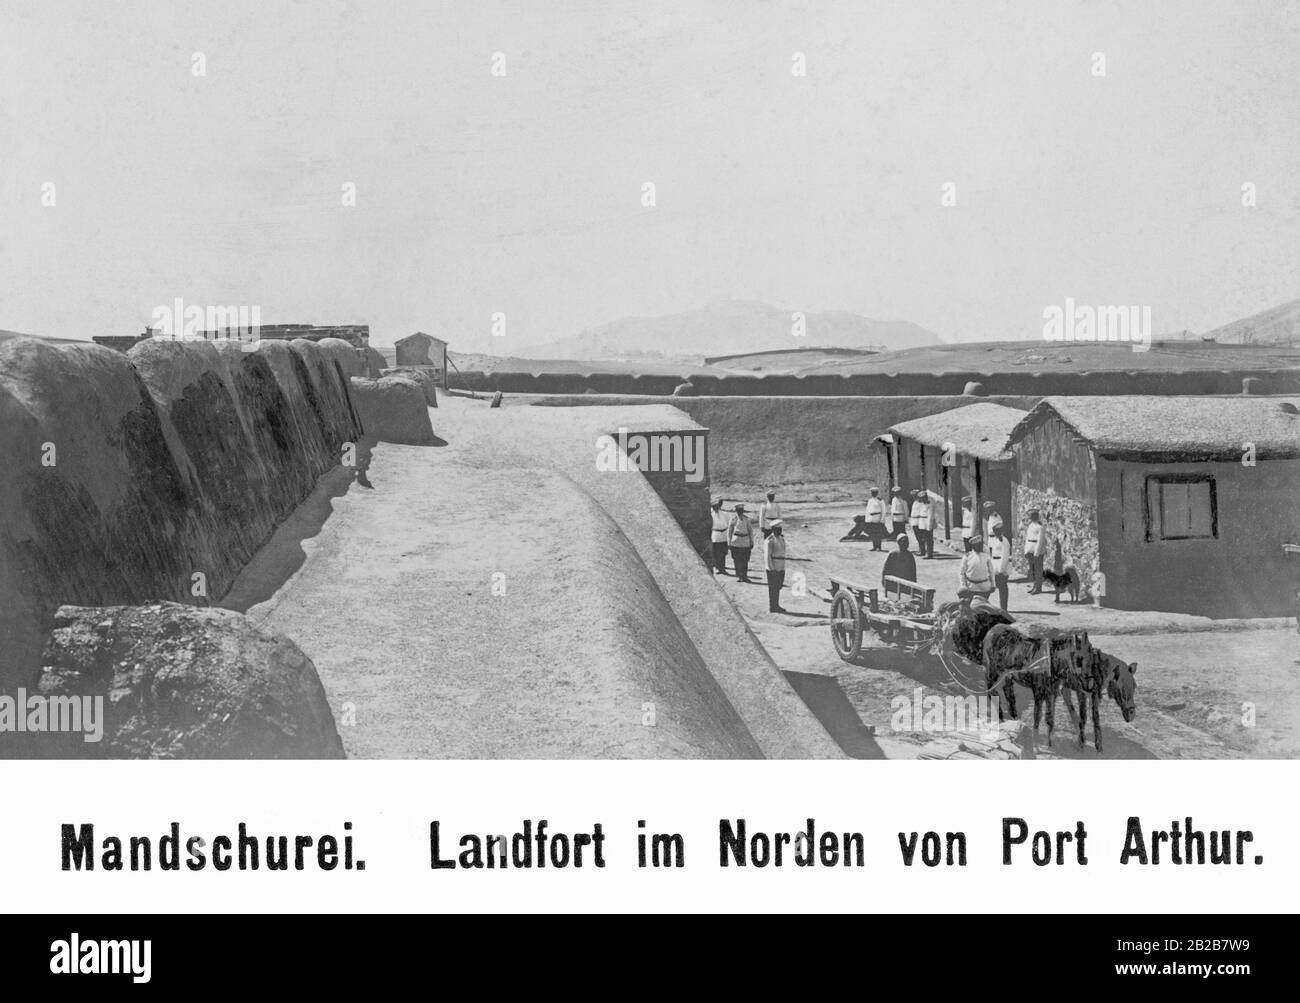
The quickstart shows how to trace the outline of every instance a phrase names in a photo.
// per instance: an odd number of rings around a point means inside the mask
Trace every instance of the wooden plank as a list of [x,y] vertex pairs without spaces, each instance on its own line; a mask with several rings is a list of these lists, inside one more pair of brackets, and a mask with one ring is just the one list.
[[895,629],[902,626],[929,634],[933,632],[934,622],[918,620],[901,617],[896,614],[888,614],[874,613],[869,610],[863,610],[862,615],[865,620]]
[[830,576],[833,591],[837,587],[841,587],[849,589],[855,592],[867,593],[871,586],[836,576]]

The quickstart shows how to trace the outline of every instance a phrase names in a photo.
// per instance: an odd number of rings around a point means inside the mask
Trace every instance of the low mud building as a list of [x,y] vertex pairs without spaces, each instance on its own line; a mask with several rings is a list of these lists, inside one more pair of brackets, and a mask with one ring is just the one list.
[[887,435],[877,438],[887,450],[890,479],[908,492],[921,486],[943,497],[943,518],[934,528],[937,539],[960,541],[962,522],[962,497],[969,494],[978,513],[986,501],[992,501],[1005,521],[1009,535],[1015,523],[1010,520],[1015,457],[1008,444],[1011,432],[1025,417],[1025,411],[991,402],[980,402],[892,425]]
[[398,367],[420,367],[429,368],[434,371],[436,381],[443,389],[447,389],[447,352],[448,342],[418,331],[396,341],[394,345],[394,364]]
[[1300,540],[1300,414],[1294,397],[1046,397],[1012,430],[1011,444],[1016,456],[1011,505],[1016,526],[1030,509],[1040,510],[1050,541],[1059,545],[1064,563],[1076,566],[1088,592],[1108,607],[1190,613],[1214,617],[1289,616],[1294,610],[1295,569],[1283,546]]

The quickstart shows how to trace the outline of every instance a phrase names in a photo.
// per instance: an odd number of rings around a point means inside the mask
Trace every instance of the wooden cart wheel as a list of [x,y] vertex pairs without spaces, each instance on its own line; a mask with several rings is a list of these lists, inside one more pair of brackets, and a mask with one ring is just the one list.
[[859,656],[862,646],[862,627],[859,605],[852,593],[842,588],[834,597],[831,610],[831,627],[832,639],[836,652],[843,661],[853,661]]

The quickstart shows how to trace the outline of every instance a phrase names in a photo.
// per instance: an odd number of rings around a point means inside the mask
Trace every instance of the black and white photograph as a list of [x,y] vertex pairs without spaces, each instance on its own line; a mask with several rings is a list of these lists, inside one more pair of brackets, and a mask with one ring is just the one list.
[[[928,783],[1115,793],[1139,760],[1173,781],[1174,761],[1249,761],[1216,774],[1259,784],[1258,764],[1300,758],[1300,5],[1292,0],[886,2],[719,0],[640,2],[0,2],[0,755],[14,771],[90,769],[225,789],[238,761],[372,761],[371,777],[394,777],[399,763],[600,763],[702,760],[811,762],[892,761],[835,775],[863,792],[923,768]],[[165,775],[108,763],[183,761]],[[459,836],[432,834],[434,870]],[[63,869],[91,840],[63,835]]]
[[1100,4],[887,8],[712,3],[681,8],[457,9],[309,5],[240,22],[215,6],[184,15],[171,4],[15,10],[5,41],[3,331],[3,742],[7,755],[199,758],[1294,758],[1300,751],[1300,116],[1296,6],[1140,5],[1124,17]]

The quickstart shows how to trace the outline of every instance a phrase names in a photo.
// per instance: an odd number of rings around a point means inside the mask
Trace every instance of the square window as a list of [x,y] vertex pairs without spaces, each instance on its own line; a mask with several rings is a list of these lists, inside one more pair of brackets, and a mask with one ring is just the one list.
[[1205,475],[1167,475],[1146,477],[1146,540],[1217,539],[1217,506],[1214,477]]

